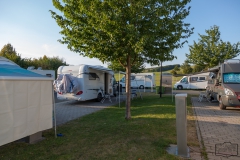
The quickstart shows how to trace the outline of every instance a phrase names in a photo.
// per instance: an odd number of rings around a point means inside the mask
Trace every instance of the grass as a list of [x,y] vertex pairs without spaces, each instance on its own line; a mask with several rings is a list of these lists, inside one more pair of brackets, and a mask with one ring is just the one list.
[[[132,101],[131,110],[132,119],[127,121],[125,118],[125,108],[123,107],[113,106],[108,108],[69,122],[61,126],[57,127],[57,132],[65,135],[62,137],[55,138],[53,129],[43,132],[44,140],[35,144],[28,144],[21,142],[15,142],[0,147],[0,159],[3,160],[13,159],[30,160],[34,159],[45,160],[74,160],[97,159],[110,160],[114,159],[119,160],[129,159],[133,160],[156,159],[169,159],[174,160],[179,158],[169,154],[166,152],[166,148],[171,144],[177,144],[175,107],[174,100],[172,103],[172,97],[165,95],[160,99],[158,95],[149,93],[143,95],[143,100],[135,99]],[[190,136],[196,136],[196,131],[194,123],[194,118],[191,114],[188,117],[190,124]],[[193,146],[199,146],[198,142],[195,137],[188,140],[188,145]],[[191,107],[188,103],[188,110],[191,111]]]

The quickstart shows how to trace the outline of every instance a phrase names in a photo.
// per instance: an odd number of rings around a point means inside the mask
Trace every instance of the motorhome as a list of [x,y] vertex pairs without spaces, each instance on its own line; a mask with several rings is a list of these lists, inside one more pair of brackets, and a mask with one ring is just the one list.
[[111,69],[103,67],[104,66],[99,66],[80,64],[82,65],[70,66],[61,66],[59,67],[57,72],[58,76],[54,83],[55,89],[57,93],[57,98],[60,99],[69,99],[73,100],[84,101],[94,99],[101,101],[102,99],[106,94],[111,96],[114,95],[114,73]]
[[39,66],[36,70],[34,66],[31,66],[26,69],[32,72],[40,74],[45,76],[54,78],[55,80],[55,71],[53,70],[44,70],[40,67]]
[[208,82],[208,86],[207,91],[209,94],[211,98],[211,100],[215,100],[219,101],[219,105],[220,109],[226,109],[226,107],[239,107],[240,105],[240,60],[236,59],[229,59],[224,61],[224,63],[220,64],[220,65],[213,68],[209,69],[209,75],[210,79]]
[[[131,87],[134,88],[138,88],[142,89],[147,88],[151,88],[156,86],[155,83],[155,73],[132,73],[131,76]],[[120,80],[119,82],[121,87],[122,86],[124,89],[126,86],[126,76],[124,75]]]
[[181,90],[184,89],[206,89],[208,84],[208,78],[209,72],[205,73],[201,73],[189,76],[183,76],[183,78],[179,81],[174,84],[174,88]]

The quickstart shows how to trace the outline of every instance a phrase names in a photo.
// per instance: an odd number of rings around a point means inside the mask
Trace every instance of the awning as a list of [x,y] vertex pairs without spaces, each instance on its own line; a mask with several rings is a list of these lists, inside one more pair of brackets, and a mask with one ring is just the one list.
[[39,79],[37,80],[43,79],[41,80],[49,79],[49,77],[44,76],[40,74],[35,73],[28,70],[22,68],[17,65],[1,64],[0,65],[0,79],[20,79],[18,78],[23,79]]
[[102,71],[111,72],[113,75],[113,71],[111,69],[103,67],[104,66],[94,66],[88,65],[88,68],[92,68],[93,69]]

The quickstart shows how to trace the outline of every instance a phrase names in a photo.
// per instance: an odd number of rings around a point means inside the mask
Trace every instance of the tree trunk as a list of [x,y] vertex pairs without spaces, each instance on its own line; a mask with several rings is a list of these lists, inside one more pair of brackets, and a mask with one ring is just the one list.
[[131,104],[131,67],[130,56],[128,56],[128,61],[126,69],[126,87],[125,85],[126,89],[126,110],[125,119],[127,120],[131,119],[131,112],[130,108]]

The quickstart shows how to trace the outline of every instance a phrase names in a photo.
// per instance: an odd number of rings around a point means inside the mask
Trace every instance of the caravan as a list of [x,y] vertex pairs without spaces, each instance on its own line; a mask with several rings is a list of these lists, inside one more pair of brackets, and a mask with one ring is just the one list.
[[104,66],[99,66],[80,64],[82,65],[72,66],[60,66],[58,69],[58,77],[55,81],[54,84],[58,99],[69,99],[73,100],[84,101],[94,99],[98,99],[96,100],[101,101],[104,96],[107,95],[111,96],[114,95],[114,88],[113,86],[115,81],[114,77],[114,73],[111,69],[103,67]]
[[[153,73],[138,73],[134,74],[135,73],[131,74],[131,87],[134,88],[141,88],[139,89],[150,88],[155,87],[155,74]],[[125,88],[126,84],[126,81],[125,74],[120,80],[119,82],[121,87]]]
[[207,82],[209,73],[208,72],[206,73],[202,73],[189,76],[183,76],[183,78],[179,81],[175,83],[174,88],[181,90],[184,89],[206,89],[208,81]]
[[208,83],[208,86],[207,91],[209,94],[211,98],[211,100],[215,100],[219,101],[219,105],[220,109],[227,109],[225,108],[229,106],[232,107],[239,107],[240,105],[240,60],[236,59],[228,59],[218,66],[208,70],[210,73],[209,75],[210,79]]

